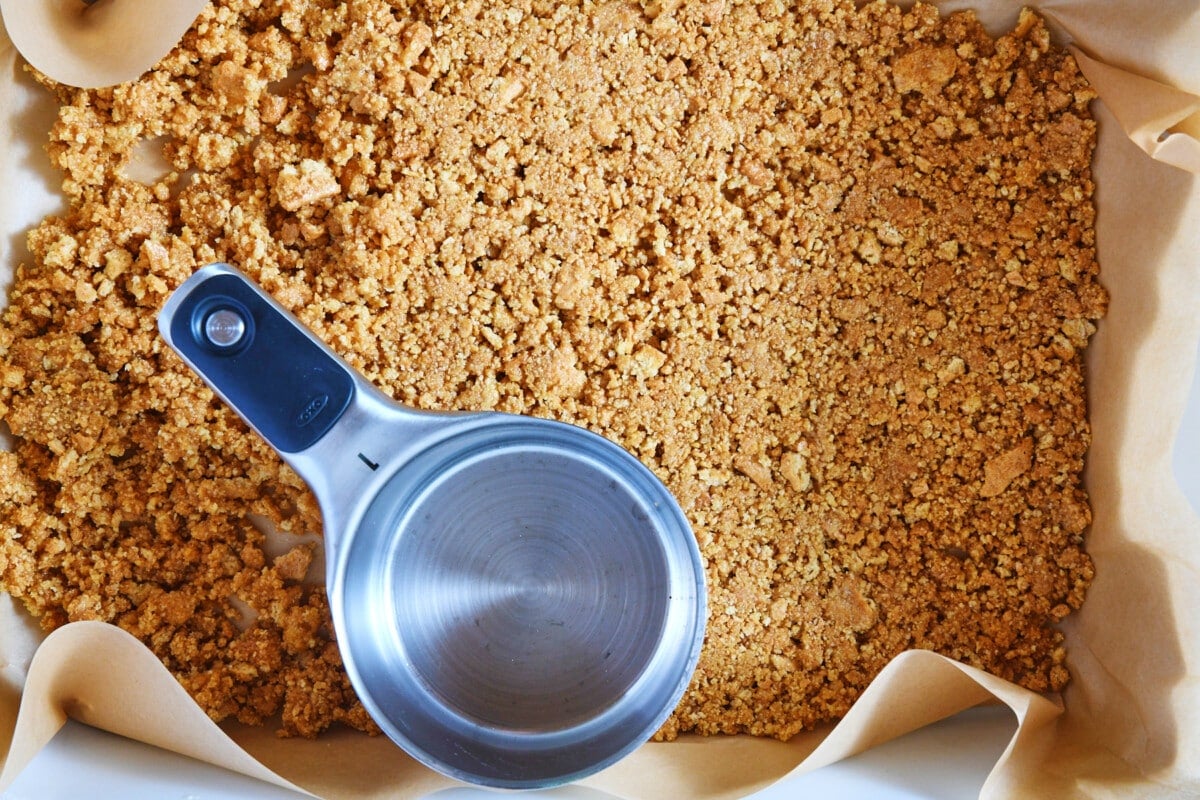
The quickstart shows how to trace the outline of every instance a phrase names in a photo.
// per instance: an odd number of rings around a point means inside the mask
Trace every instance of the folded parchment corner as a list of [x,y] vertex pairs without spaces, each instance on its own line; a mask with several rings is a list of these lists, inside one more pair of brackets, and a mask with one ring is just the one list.
[[1069,46],[1080,69],[1130,139],[1141,149],[1155,159],[1195,174],[1200,174],[1200,97],[1189,92],[1113,66],[1092,58],[1075,46]]

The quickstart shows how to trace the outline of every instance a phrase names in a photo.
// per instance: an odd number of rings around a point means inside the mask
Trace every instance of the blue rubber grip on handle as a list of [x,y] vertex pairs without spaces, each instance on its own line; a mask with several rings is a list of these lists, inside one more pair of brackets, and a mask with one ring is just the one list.
[[347,368],[304,330],[300,323],[267,298],[260,289],[238,274],[216,273],[195,286],[178,306],[170,323],[171,344],[228,403],[278,451],[295,454],[312,446],[336,423],[351,402],[355,384]]

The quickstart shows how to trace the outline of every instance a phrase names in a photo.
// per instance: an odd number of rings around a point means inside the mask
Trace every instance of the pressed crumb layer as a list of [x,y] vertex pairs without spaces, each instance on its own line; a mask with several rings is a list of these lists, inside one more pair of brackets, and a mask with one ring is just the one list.
[[[320,531],[320,514],[304,485],[158,339],[154,318],[171,290],[204,263],[235,263],[397,400],[424,409],[497,409],[569,420],[617,440],[653,468],[675,493],[692,523],[705,560],[711,613],[699,669],[661,736],[744,732],[781,738],[842,715],[887,660],[909,648],[929,648],[1039,691],[1060,689],[1068,679],[1062,635],[1053,625],[1081,604],[1093,570],[1082,544],[1091,513],[1079,481],[1089,441],[1082,354],[1107,303],[1094,255],[1091,90],[1033,13],[994,39],[970,15],[847,2],[435,2],[223,0],[207,8],[176,50],[137,82],[88,92],[45,83],[62,104],[47,151],[62,173],[67,209],[33,229],[0,326],[0,414],[15,442],[0,458],[0,583],[50,629],[72,620],[111,620],[147,643],[213,718],[277,724],[285,735],[314,735],[335,722],[373,730],[341,667],[311,541],[267,542],[263,520],[289,535]],[[161,152],[162,175],[133,167]]]

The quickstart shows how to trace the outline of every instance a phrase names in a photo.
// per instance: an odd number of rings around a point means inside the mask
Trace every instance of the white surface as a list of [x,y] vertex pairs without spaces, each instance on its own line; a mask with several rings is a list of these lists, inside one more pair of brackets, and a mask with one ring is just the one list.
[[[49,93],[30,88],[10,99],[12,105],[0,111],[16,121],[21,130],[29,135],[13,141],[8,151],[0,154],[0,184],[5,188],[0,193],[0,307],[7,306],[7,291],[12,281],[11,268],[30,259],[25,239],[28,231],[48,215],[65,210],[65,202],[59,190],[62,177],[50,164],[42,146],[57,115],[56,105]],[[28,76],[23,76],[23,85],[32,86]]]
[[[751,796],[755,800],[781,800],[803,797],[873,800],[962,800],[977,797],[982,783],[1014,732],[1016,723],[1009,709],[1002,707],[975,708],[838,764],[779,783]],[[22,773],[0,800],[52,800],[81,798],[135,800],[211,800],[234,797],[250,800],[297,800],[300,795],[70,722]],[[610,796],[590,789],[567,788],[526,794],[539,800],[601,800]],[[429,796],[431,800],[489,800],[513,794],[463,788],[442,791]]]

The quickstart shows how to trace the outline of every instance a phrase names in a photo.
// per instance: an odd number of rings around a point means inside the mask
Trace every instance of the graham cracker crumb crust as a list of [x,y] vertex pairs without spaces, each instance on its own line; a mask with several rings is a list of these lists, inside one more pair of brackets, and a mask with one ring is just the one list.
[[[1060,689],[1069,679],[1058,621],[1081,604],[1093,570],[1082,544],[1091,513],[1079,480],[1089,442],[1082,354],[1107,303],[1094,256],[1091,93],[1069,54],[1052,44],[1040,18],[1024,11],[1012,32],[992,39],[970,14],[826,0],[795,2],[416,3],[222,0],[206,9],[178,48],[138,82],[88,92],[44,82],[62,104],[48,144],[69,208],[33,229],[0,329],[0,413],[16,442],[0,459],[0,583],[49,629],[83,618],[114,622],[146,642],[215,720],[278,721],[282,735],[313,736],[335,722],[375,730],[344,675],[309,542],[268,556],[256,515],[287,533],[319,531],[320,513],[303,483],[162,345],[154,320],[168,293],[205,262],[236,263],[385,391],[416,408],[493,409],[573,421],[614,439],[646,462],[675,493],[693,525],[705,560],[711,617],[699,668],[682,702],[659,735],[745,733],[783,738],[842,715],[886,661],[907,648],[930,648],[1038,691]],[[168,173],[146,184],[125,174],[145,143],[161,150]]]

